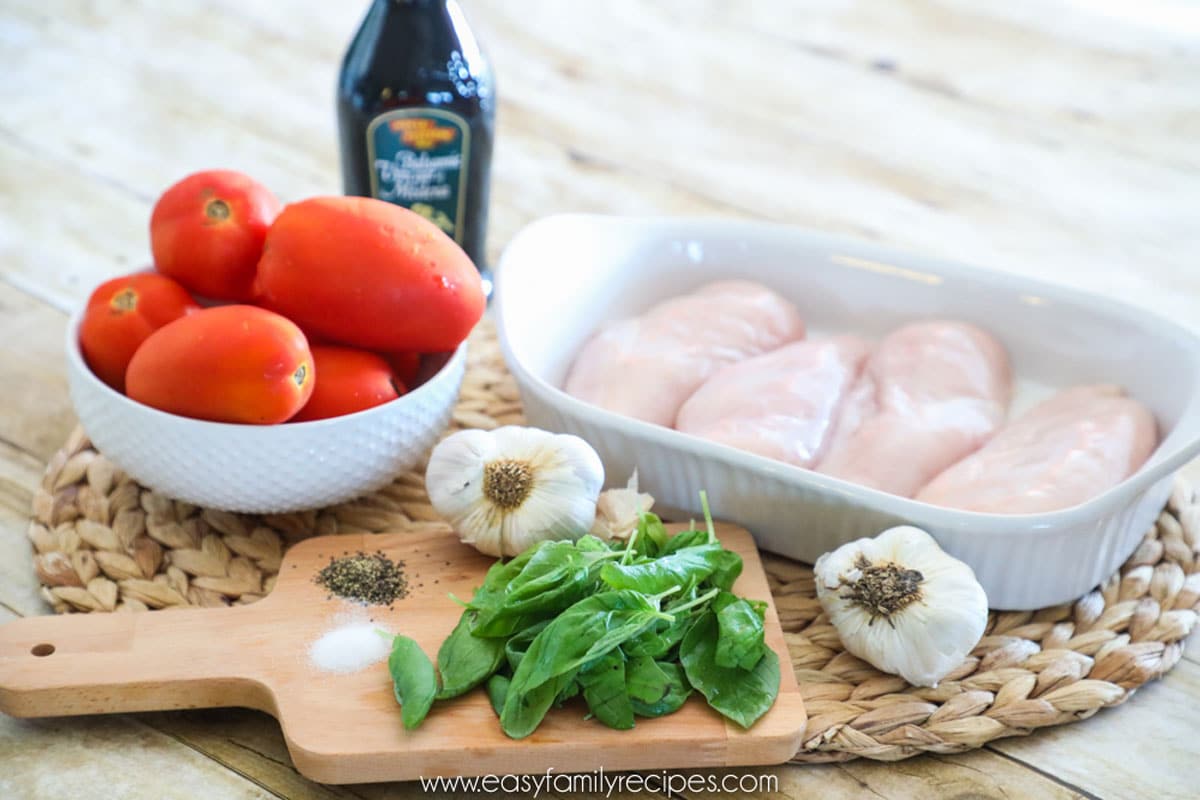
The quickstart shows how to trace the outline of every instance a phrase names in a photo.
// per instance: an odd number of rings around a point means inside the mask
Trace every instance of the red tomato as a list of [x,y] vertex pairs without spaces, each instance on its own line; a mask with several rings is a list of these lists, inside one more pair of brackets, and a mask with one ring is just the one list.
[[234,305],[200,309],[167,325],[152,334],[135,353],[125,377],[129,398],[164,411],[188,417],[224,422],[270,424],[284,422],[302,408],[312,394],[314,382],[313,358],[305,337],[295,324],[275,313],[254,306]]
[[339,346],[313,346],[312,351],[316,376],[315,386],[308,402],[290,421],[297,422],[329,418],[361,411],[395,399],[406,392],[406,387],[399,381],[386,360],[373,353]]
[[420,353],[408,351],[382,354],[396,375],[406,387],[413,388],[421,367],[422,357]]
[[319,197],[286,206],[268,232],[264,253],[258,267],[257,288],[264,304],[288,316],[306,329],[339,343],[371,350],[428,352],[452,350],[463,340],[484,312],[485,300],[480,275],[460,247],[432,223],[414,212],[377,199],[357,197]]
[[214,170],[190,175],[172,186],[159,198],[153,210],[150,224],[151,246],[157,269],[199,295],[222,300],[247,301],[253,299],[253,283],[267,230],[279,211],[280,203],[270,191],[246,175],[234,171]]
[[97,377],[118,391],[124,391],[126,369],[136,350],[155,330],[199,307],[187,291],[172,279],[153,273],[141,273],[121,277],[105,282],[95,289],[89,299],[79,328],[80,345],[86,362]]

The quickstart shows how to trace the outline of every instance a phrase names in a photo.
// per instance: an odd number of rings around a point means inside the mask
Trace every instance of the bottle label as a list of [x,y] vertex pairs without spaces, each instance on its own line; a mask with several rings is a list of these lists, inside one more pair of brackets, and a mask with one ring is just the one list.
[[390,111],[373,118],[366,132],[372,196],[406,207],[428,219],[461,244],[465,226],[463,216],[470,134],[466,120],[454,113],[434,108],[411,108]]

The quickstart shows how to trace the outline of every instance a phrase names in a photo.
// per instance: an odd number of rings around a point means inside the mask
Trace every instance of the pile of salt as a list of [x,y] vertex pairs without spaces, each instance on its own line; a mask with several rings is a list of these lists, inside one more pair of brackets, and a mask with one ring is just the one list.
[[342,674],[353,673],[387,658],[391,648],[391,640],[380,634],[382,630],[377,624],[370,622],[353,622],[338,627],[326,633],[311,646],[309,653],[310,659],[315,666],[323,671]]

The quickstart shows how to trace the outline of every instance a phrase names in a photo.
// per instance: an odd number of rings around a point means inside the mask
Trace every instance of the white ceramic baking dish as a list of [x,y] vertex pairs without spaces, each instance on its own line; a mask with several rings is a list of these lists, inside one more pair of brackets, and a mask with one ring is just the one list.
[[[530,424],[580,435],[595,446],[606,466],[609,485],[622,484],[636,466],[643,486],[669,511],[698,514],[697,491],[706,488],[715,514],[748,527],[762,548],[808,562],[843,543],[904,521],[929,530],[946,550],[972,566],[996,609],[1033,609],[1071,600],[1094,588],[1129,556],[1170,495],[1172,473],[1200,451],[1200,337],[1180,326],[1112,300],[1033,281],[786,226],[720,219],[636,218],[566,215],[541,220],[521,231],[508,247],[497,270],[496,316],[506,359],[518,382]],[[738,277],[764,282],[798,304],[813,333],[856,332],[877,337],[911,319],[947,316],[972,321],[1000,337],[1012,356],[1018,386],[1013,409],[1018,412],[1058,387],[1105,380],[1122,385],[1156,413],[1163,441],[1146,465],[1128,480],[1081,505],[1052,513],[1010,516],[949,510],[879,492],[600,409],[569,396],[559,389],[574,355],[602,321],[638,314],[655,303],[718,278]],[[628,391],[654,391],[654,386],[629,386]]]

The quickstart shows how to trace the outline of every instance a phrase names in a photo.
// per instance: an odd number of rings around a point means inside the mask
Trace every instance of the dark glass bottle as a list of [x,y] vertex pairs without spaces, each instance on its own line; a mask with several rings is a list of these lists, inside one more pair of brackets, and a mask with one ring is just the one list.
[[495,110],[494,74],[455,0],[374,0],[344,57],[338,82],[337,107],[344,190],[347,195],[372,196],[406,206],[432,220],[462,246],[486,277],[485,243]]

